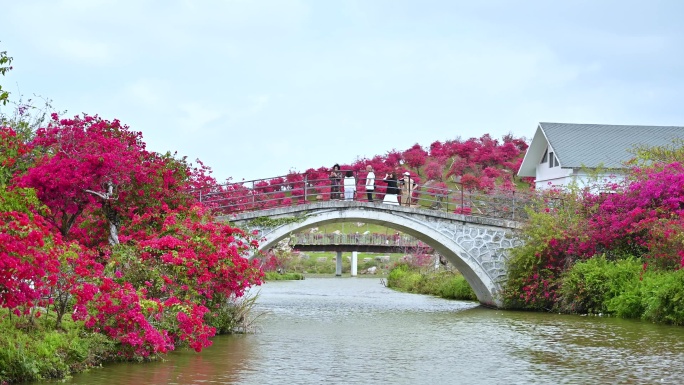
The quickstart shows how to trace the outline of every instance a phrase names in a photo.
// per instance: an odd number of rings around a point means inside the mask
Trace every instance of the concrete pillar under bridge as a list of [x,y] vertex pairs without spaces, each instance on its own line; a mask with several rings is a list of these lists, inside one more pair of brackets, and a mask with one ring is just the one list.
[[[353,277],[357,276],[357,272],[358,268],[357,269],[358,259],[358,252],[353,250],[351,258],[351,276]],[[335,276],[342,276],[342,251],[337,251],[336,256],[336,271]]]
[[358,257],[358,253],[357,251],[353,251],[352,253],[351,264],[351,275],[352,277],[356,277],[357,275],[357,267]]
[[342,274],[342,253],[341,251],[337,251],[336,256],[336,276],[341,276]]

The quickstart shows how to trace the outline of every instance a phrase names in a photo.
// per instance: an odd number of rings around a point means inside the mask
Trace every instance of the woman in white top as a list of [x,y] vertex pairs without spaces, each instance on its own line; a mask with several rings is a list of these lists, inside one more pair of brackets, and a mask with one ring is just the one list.
[[371,165],[367,165],[366,169],[367,173],[365,187],[367,195],[367,198],[368,202],[373,202],[373,196],[375,188],[375,175],[373,169]]
[[353,174],[353,171],[349,170],[346,173],[344,180],[344,193],[345,201],[349,201],[354,200],[354,195],[356,191],[356,181]]

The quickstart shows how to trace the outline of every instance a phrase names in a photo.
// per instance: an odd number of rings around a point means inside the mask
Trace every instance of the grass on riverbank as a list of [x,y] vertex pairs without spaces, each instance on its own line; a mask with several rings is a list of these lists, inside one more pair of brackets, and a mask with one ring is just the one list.
[[613,315],[623,318],[636,318],[656,323],[684,326],[684,269],[673,271],[643,271],[643,261],[636,258],[628,258],[620,260],[607,260],[603,255],[577,263],[562,276],[556,311],[568,313]]
[[264,280],[267,281],[290,280],[305,280],[304,274],[291,272],[287,273],[280,273],[271,271],[269,272],[265,272],[264,276]]
[[462,275],[456,271],[434,270],[420,270],[414,269],[406,264],[397,264],[389,273],[387,281],[387,286],[396,290],[413,293],[422,294],[434,295],[442,298],[473,301],[477,300],[475,293]]
[[[144,361],[153,361],[159,359],[158,355],[143,358],[139,356],[129,359],[121,355],[121,346],[108,336],[85,328],[83,321],[74,321],[69,317],[64,317],[59,328],[55,328],[55,313],[42,309],[42,313],[38,318],[26,316],[18,317],[5,309],[0,309],[0,384],[7,384],[27,382],[64,379],[75,373],[108,363],[125,360]],[[223,308],[208,315],[207,324],[216,328],[216,334],[247,333],[254,331],[254,321],[258,315],[252,311],[258,295],[246,295],[232,301],[227,302]],[[184,349],[185,345],[176,344],[176,349]]]
[[116,359],[116,346],[112,340],[101,334],[85,330],[82,322],[75,322],[65,317],[59,330],[54,328],[54,315],[50,314],[35,318],[31,324],[26,317],[19,318],[11,314],[3,308],[0,318],[0,383],[12,383],[65,378],[71,374]]

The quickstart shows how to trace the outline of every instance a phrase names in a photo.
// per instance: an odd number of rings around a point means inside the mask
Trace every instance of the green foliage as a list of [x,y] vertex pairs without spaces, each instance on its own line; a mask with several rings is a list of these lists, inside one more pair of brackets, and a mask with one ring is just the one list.
[[609,313],[617,311],[609,305],[614,297],[626,292],[639,284],[640,273],[642,272],[642,263],[634,258],[614,261],[609,261],[602,255],[575,264],[571,269],[564,273],[559,291],[559,298],[558,305],[560,311],[570,313],[594,313]]
[[303,274],[299,273],[292,272],[280,273],[272,271],[268,271],[270,272],[265,272],[264,279],[267,281],[290,280],[304,280],[305,278]]
[[441,285],[438,286],[436,295],[442,298],[477,301],[477,298],[472,288],[461,274],[454,274],[454,275],[443,280],[440,280]]
[[[11,64],[13,58],[8,56],[6,51],[0,51],[0,75],[4,76],[8,71],[12,69]],[[0,84],[0,103],[6,105],[8,101],[9,96],[9,92],[3,90]]]
[[0,317],[0,383],[35,381],[68,377],[69,374],[97,365],[105,359],[110,359],[114,357],[115,347],[111,340],[98,333],[85,332],[80,324],[69,321],[64,323],[64,328],[60,330],[55,330],[50,326],[54,321],[53,317],[45,316],[38,318],[33,328],[28,329],[9,318],[6,311]]
[[422,271],[411,268],[407,263],[399,263],[390,271],[387,281],[387,286],[396,290],[413,293],[433,295],[448,299],[465,300],[477,300],[476,296],[474,292],[463,276],[459,272],[443,271]]
[[32,217],[34,212],[44,213],[45,207],[39,200],[36,195],[35,190],[27,188],[15,188],[11,190],[7,190],[3,188],[0,188],[0,212],[8,212],[13,211],[25,213]]
[[[17,137],[21,139],[24,143],[29,143],[35,136],[36,131],[41,127],[45,127],[50,119],[50,115],[55,112],[51,99],[40,97],[37,99],[31,98],[25,99],[22,94],[15,100],[10,100],[9,103],[13,108],[10,113],[0,112],[0,124],[11,128],[17,133]],[[33,162],[39,153],[46,150],[43,148],[38,147],[33,149],[31,159]]]
[[388,287],[403,291],[417,293],[421,293],[420,289],[422,288],[421,282],[423,278],[421,273],[415,270],[412,270],[408,264],[404,263],[400,263],[390,270],[387,280],[387,285]]
[[240,298],[233,298],[224,302],[222,306],[206,316],[207,324],[216,328],[216,334],[230,334],[251,332],[254,320],[258,315],[254,314],[253,310],[259,295],[249,295],[247,294]]
[[665,323],[675,325],[684,325],[684,268],[673,272],[652,272],[644,276],[641,290],[643,310],[642,318],[657,323]]
[[[325,262],[318,262],[317,259],[311,258],[305,259],[293,260],[286,270],[290,270],[296,273],[307,274],[333,274],[337,271],[334,257]],[[349,263],[343,260],[343,270],[349,271],[350,267]]]
[[574,263],[576,256],[556,253],[558,242],[578,244],[586,240],[586,222],[584,218],[586,210],[581,201],[580,186],[572,185],[563,191],[547,191],[539,195],[526,210],[528,215],[528,220],[518,235],[523,244],[510,250],[510,257],[508,263],[508,279],[502,291],[502,297],[505,307],[535,310],[550,310],[555,306],[556,288],[560,286],[561,272]]
[[649,167],[659,163],[670,163],[675,162],[684,163],[684,139],[677,138],[672,140],[672,143],[668,145],[658,146],[642,146],[644,145],[635,146],[630,152],[634,154],[635,158],[630,163],[633,165],[641,167]]
[[639,318],[653,322],[684,326],[684,270],[670,271],[644,271],[641,263],[638,259],[632,258],[613,261],[607,260],[603,255],[576,264],[564,274],[559,299],[559,311],[574,313],[597,313],[612,314],[624,318]]
[[641,280],[635,285],[625,288],[625,291],[610,299],[607,304],[608,311],[618,317],[623,318],[640,318],[643,313],[644,309],[641,299]]
[[306,219],[306,215],[300,215],[302,216],[287,217],[277,218],[263,217],[259,217],[254,219],[249,222],[249,227],[273,228],[292,223],[298,223],[303,221]]
[[[135,246],[123,244],[119,244],[111,249],[111,254],[105,266],[105,272],[106,276],[116,276],[116,272],[119,271],[123,273],[119,281],[131,283],[135,287],[146,287],[146,282],[153,283],[153,286],[148,288],[148,293],[152,296],[162,297],[161,293],[164,281],[162,277],[164,273],[163,269],[151,268],[141,259]],[[181,270],[177,267],[173,267],[176,272]]]

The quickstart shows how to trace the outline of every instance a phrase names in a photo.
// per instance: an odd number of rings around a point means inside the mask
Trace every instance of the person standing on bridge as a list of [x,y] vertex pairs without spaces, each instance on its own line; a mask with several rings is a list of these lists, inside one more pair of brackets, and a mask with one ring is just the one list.
[[368,165],[366,166],[367,174],[366,179],[365,186],[367,197],[368,202],[373,202],[373,196],[375,188],[375,176],[372,165]]
[[352,170],[348,170],[344,179],[344,195],[345,201],[350,201],[354,200],[354,196],[356,192],[356,181]]
[[400,182],[401,188],[401,205],[410,207],[413,193],[417,185],[416,185],[415,181],[411,178],[410,173],[407,171],[403,173],[403,178]]
[[331,181],[331,187],[330,200],[339,200],[341,197],[341,193],[342,175],[339,164],[335,164],[332,169],[330,173],[329,177]]
[[393,205],[399,205],[401,201],[400,192],[398,186],[398,182],[396,172],[392,171],[392,172],[385,175],[383,181],[387,183],[386,192],[385,197],[384,195],[383,203]]

